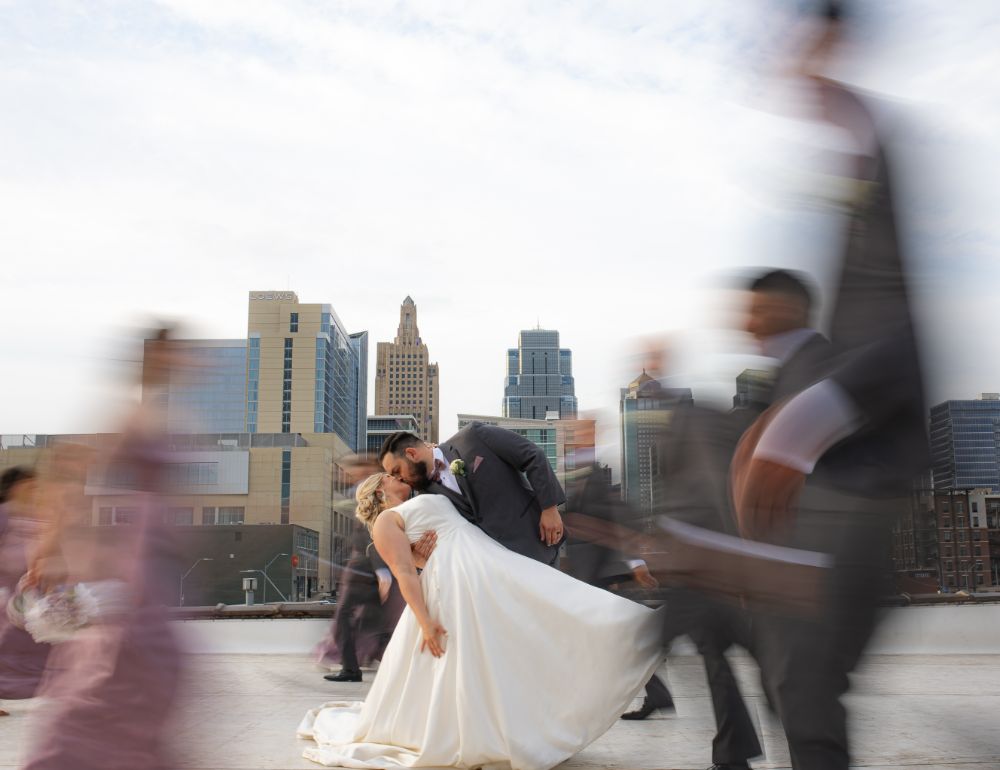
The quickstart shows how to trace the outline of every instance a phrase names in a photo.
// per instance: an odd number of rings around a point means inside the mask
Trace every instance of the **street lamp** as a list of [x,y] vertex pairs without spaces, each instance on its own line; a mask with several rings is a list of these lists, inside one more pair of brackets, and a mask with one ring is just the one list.
[[265,566],[263,572],[265,579],[262,595],[262,602],[266,604],[266,588],[269,581],[267,574],[268,569],[274,561],[283,556],[288,556],[291,554],[285,553],[279,553],[270,560]]
[[198,564],[204,561],[211,561],[214,559],[210,557],[203,557],[198,560],[182,575],[180,579],[179,602],[179,606],[184,607],[184,597],[183,586],[185,578],[189,575]]
[[270,583],[279,594],[284,602],[289,600],[287,598],[262,570],[256,569],[247,569],[245,570],[240,570],[240,574],[247,573],[252,573],[264,575],[265,579],[265,584]]

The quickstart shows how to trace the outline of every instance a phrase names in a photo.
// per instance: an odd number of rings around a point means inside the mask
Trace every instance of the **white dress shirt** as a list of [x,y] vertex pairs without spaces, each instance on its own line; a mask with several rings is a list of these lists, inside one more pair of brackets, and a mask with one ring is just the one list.
[[459,494],[463,494],[457,480],[456,476],[451,470],[450,466],[443,452],[438,446],[433,447],[433,456],[435,461],[435,465],[442,464],[444,467],[440,469],[440,483],[450,490]]
[[[808,474],[812,473],[817,462],[828,449],[857,430],[863,422],[863,415],[845,391],[833,379],[824,379],[796,395],[780,408],[763,433],[754,451],[754,458],[767,460]],[[762,352],[776,359],[782,366],[817,333],[813,329],[803,328],[772,336],[761,343]]]

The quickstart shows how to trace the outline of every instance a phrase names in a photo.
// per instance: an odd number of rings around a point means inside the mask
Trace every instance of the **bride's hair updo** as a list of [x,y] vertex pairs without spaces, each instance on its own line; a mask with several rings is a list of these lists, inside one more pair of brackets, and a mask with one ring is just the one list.
[[356,516],[367,528],[371,532],[378,515],[385,509],[386,505],[384,494],[381,489],[381,484],[388,474],[381,471],[370,476],[359,485],[355,495],[357,503]]

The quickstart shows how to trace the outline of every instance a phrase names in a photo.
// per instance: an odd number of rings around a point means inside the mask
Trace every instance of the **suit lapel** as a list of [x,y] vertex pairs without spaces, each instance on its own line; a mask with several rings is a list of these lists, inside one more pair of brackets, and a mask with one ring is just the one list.
[[[468,464],[466,464],[465,475],[461,475],[455,474],[456,481],[462,491],[463,501],[466,507],[477,521],[479,518],[476,500],[467,476],[469,472]],[[456,459],[464,459],[453,445],[449,444],[441,449],[449,463]]]
[[461,494],[455,492],[443,484],[438,482],[432,482],[428,487],[425,494],[438,494],[446,497],[453,502],[461,514],[468,517],[474,514],[468,500]]

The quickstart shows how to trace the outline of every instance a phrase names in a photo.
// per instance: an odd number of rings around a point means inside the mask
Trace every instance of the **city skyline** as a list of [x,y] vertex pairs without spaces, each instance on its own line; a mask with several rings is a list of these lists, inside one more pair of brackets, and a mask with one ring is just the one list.
[[[57,9],[13,4],[0,38],[5,64],[0,93],[7,105],[0,159],[7,171],[0,198],[8,214],[2,249],[13,258],[0,351],[18,370],[7,379],[0,417],[3,432],[59,433],[114,429],[123,394],[133,396],[140,347],[130,329],[179,318],[184,338],[242,338],[245,291],[255,288],[298,289],[305,300],[330,302],[351,329],[367,329],[370,341],[393,339],[397,298],[410,294],[421,304],[421,329],[442,368],[441,437],[451,435],[459,413],[493,414],[511,334],[537,324],[560,330],[572,346],[580,411],[600,411],[602,460],[617,463],[617,390],[639,371],[629,351],[651,333],[673,332],[675,383],[722,402],[732,398],[732,378],[755,363],[746,339],[736,333],[718,284],[754,264],[799,265],[827,287],[828,226],[807,169],[828,139],[784,109],[773,77],[794,24],[778,1],[616,8],[600,4],[455,7],[446,20],[433,11],[402,6],[348,11],[309,4],[209,5],[170,0],[123,16],[111,6],[89,5],[66,22]],[[934,2],[863,4],[859,60],[842,77],[888,97],[884,113],[908,162],[906,241],[912,248],[914,298],[932,370],[949,374],[928,386],[930,404],[994,390],[1000,340],[976,332],[991,327],[992,288],[997,282],[1000,104],[988,97],[997,55],[989,33],[993,4],[969,2],[958,15]]]

